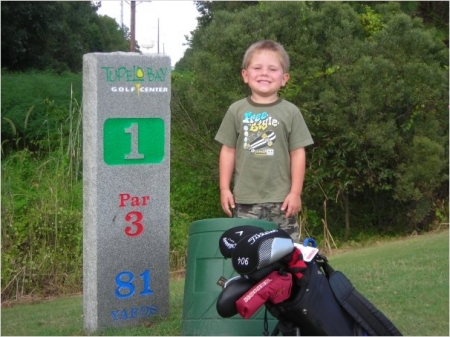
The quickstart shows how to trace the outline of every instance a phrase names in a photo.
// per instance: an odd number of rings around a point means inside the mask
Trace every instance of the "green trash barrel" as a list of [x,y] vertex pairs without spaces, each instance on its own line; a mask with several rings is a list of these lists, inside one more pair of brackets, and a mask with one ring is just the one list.
[[[238,314],[230,318],[223,318],[217,313],[216,306],[217,299],[223,288],[217,283],[220,277],[224,276],[227,280],[237,275],[232,266],[230,259],[224,259],[219,249],[219,238],[227,230],[233,227],[245,225],[259,226],[265,230],[277,229],[277,224],[263,220],[236,218],[214,218],[196,221],[191,224],[189,232],[183,306],[181,335],[186,336],[262,336],[264,329],[264,319],[265,309],[264,305],[251,319],[244,319]],[[277,321],[268,311],[267,314],[269,335],[273,330]]]

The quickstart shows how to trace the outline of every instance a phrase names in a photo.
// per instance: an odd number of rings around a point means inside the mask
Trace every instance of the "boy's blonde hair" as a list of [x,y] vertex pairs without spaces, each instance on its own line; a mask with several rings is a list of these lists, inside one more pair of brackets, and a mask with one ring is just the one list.
[[244,55],[242,66],[242,69],[247,69],[255,52],[263,50],[268,50],[276,52],[279,56],[281,65],[284,71],[284,73],[288,73],[290,65],[289,57],[287,53],[282,45],[274,41],[270,40],[262,40],[252,44],[247,50]]

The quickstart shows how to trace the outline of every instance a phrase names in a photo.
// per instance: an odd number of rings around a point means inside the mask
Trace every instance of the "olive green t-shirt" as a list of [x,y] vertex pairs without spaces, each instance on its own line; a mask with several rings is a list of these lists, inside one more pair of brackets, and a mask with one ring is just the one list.
[[291,188],[290,155],[291,151],[313,144],[313,140],[307,126],[299,109],[291,103],[282,99],[270,104],[256,104],[248,97],[233,103],[228,110],[215,137],[218,142],[236,150],[234,177],[234,187],[233,192],[236,203],[249,204],[271,202],[283,202]]

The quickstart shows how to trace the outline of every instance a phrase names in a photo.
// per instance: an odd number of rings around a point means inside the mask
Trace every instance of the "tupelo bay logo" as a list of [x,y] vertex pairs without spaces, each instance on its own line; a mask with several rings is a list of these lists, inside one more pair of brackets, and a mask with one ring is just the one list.
[[166,82],[166,77],[169,72],[167,67],[154,68],[150,67],[145,68],[138,66],[124,67],[126,66],[118,67],[113,67],[103,66],[101,68],[104,73],[106,82],[115,85],[111,86],[111,92],[126,93],[137,93],[138,97],[142,93],[164,93],[168,92],[168,87],[157,85]]

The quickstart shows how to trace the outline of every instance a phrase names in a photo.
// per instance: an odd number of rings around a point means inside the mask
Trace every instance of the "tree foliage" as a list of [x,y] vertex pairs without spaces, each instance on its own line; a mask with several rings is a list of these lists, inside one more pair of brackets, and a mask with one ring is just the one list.
[[177,108],[173,109],[175,141],[187,137],[187,128],[178,127],[188,118],[197,128],[189,130],[191,143],[201,142],[208,145],[215,157],[197,153],[200,145],[194,145],[178,158],[197,158],[191,169],[208,168],[209,185],[217,185],[218,174],[217,164],[219,145],[214,143],[214,136],[226,110],[233,101],[248,94],[248,89],[244,86],[240,77],[240,66],[244,52],[251,43],[261,39],[273,39],[283,44],[291,57],[291,79],[280,95],[300,107],[315,141],[307,150],[308,167],[303,197],[305,207],[323,218],[323,203],[327,200],[328,216],[336,231],[345,230],[347,236],[351,228],[379,231],[425,229],[438,212],[435,206],[448,193],[448,49],[435,29],[426,27],[421,18],[405,14],[398,2],[366,3],[324,2],[262,2],[235,9],[236,4],[212,7],[212,3],[202,3],[200,10],[205,20],[194,33],[189,42],[190,47],[175,69],[177,77],[172,84],[178,106],[185,110],[182,116]]
[[102,3],[95,4],[89,1],[1,1],[1,13],[2,27],[1,31],[2,47],[2,68],[15,71],[22,71],[30,69],[52,69],[60,72],[64,71],[79,72],[82,67],[82,55],[89,52],[125,51],[129,49],[128,36],[128,31],[121,28],[114,19],[106,16],[98,16],[96,12]]
[[200,15],[198,22],[200,27],[205,27],[210,24],[213,19],[215,13],[219,11],[237,12],[249,6],[253,6],[258,4],[258,1],[194,1],[197,9]]

